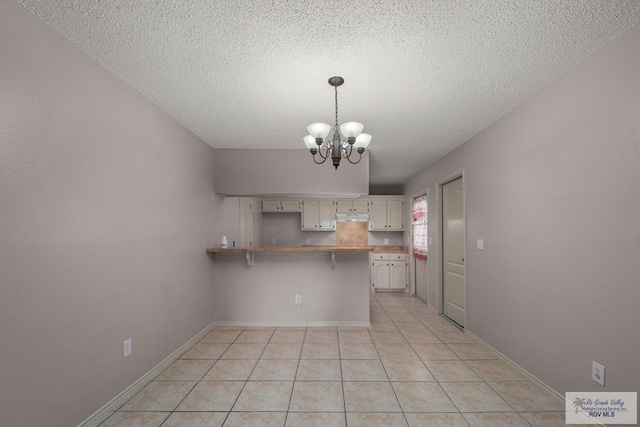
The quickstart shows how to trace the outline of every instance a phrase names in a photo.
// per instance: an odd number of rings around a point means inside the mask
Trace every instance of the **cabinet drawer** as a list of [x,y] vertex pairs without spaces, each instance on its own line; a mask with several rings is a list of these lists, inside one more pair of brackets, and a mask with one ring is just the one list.
[[393,254],[389,254],[389,259],[395,261],[406,261],[407,259],[407,255],[403,253],[391,253]]
[[374,253],[373,252],[372,257],[374,261],[383,260],[389,260],[389,254],[385,253]]

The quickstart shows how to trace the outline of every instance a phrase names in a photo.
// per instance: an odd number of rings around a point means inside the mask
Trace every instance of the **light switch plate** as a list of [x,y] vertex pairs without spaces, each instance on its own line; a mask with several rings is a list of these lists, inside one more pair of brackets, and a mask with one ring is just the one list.
[[484,240],[482,239],[477,239],[477,249],[481,250],[484,249]]

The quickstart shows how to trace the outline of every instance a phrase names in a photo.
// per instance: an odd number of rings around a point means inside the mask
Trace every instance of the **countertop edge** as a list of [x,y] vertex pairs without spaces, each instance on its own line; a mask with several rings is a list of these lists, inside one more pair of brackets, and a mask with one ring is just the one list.
[[314,246],[310,247],[260,247],[238,248],[207,248],[206,253],[244,253],[248,252],[253,253],[259,252],[272,253],[284,252],[284,253],[307,252],[315,253],[342,252],[387,252],[406,253],[407,249],[402,247],[374,246],[345,247],[345,246]]

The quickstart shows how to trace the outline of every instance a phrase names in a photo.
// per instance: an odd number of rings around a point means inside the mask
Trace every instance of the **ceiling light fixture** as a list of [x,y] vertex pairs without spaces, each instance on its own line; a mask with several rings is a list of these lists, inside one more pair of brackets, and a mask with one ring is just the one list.
[[[330,140],[327,137],[331,129],[330,125],[323,123],[312,123],[307,128],[309,134],[303,138],[304,143],[310,151],[316,164],[323,164],[330,156],[336,170],[342,158],[346,158],[350,163],[355,164],[359,163],[364,152],[371,140],[371,135],[362,133],[364,125],[358,122],[349,122],[339,125],[338,116],[338,102],[337,87],[344,83],[344,78],[335,76],[328,79],[328,83],[335,88],[335,124],[333,128],[333,135]],[[359,154],[358,161],[352,161],[351,156],[353,153],[354,149]],[[317,153],[322,160],[319,161],[315,158]]]

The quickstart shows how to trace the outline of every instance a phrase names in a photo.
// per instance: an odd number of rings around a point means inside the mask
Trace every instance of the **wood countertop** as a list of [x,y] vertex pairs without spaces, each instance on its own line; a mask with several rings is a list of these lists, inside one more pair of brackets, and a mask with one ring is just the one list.
[[270,253],[287,252],[285,253],[304,252],[320,252],[324,253],[329,252],[394,252],[407,253],[407,247],[403,246],[314,246],[292,247],[273,247],[259,247],[237,248],[222,248],[218,247],[214,248],[207,248],[207,253],[245,253],[249,252],[254,253],[261,252]]

